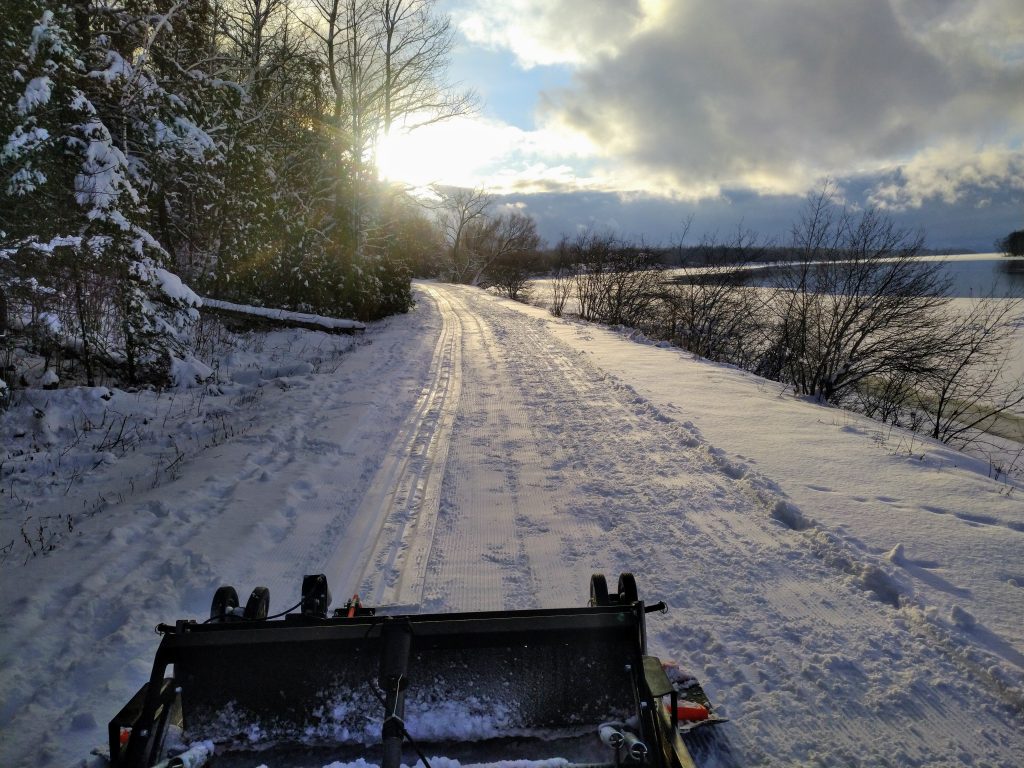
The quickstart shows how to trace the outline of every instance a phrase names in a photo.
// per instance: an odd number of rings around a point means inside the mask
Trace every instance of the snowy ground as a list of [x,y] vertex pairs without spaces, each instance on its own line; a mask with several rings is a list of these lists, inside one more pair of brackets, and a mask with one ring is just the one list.
[[[718,728],[710,764],[929,765],[1019,765],[1024,740],[1024,487],[987,478],[988,466],[916,437],[883,430],[865,419],[793,399],[772,383],[668,349],[635,343],[619,332],[565,321],[469,288],[423,284],[415,312],[373,325],[357,340],[301,331],[274,334],[218,362],[219,386],[165,394],[166,401],[118,392],[32,393],[43,399],[3,417],[3,445],[20,454],[5,461],[0,532],[15,540],[2,564],[0,603],[0,765],[72,765],[104,740],[104,723],[149,675],[157,622],[205,614],[216,585],[270,586],[273,610],[294,604],[301,574],[325,571],[337,597],[357,590],[371,601],[442,610],[582,605],[590,572],[635,571],[643,596],[668,601],[671,611],[648,621],[653,651],[693,668],[731,722]],[[108,424],[110,406],[137,428],[118,444],[67,424],[69,412]],[[27,513],[46,520],[53,551],[33,557],[17,535]]]

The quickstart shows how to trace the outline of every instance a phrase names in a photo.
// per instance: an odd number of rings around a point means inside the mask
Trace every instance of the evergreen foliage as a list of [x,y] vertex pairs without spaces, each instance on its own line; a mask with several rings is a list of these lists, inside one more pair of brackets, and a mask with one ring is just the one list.
[[147,200],[159,188],[156,179],[166,165],[186,159],[202,163],[213,145],[191,118],[187,100],[161,86],[146,60],[147,26],[120,9],[90,16],[82,6],[40,4],[38,20],[31,26],[9,72],[15,84],[8,92],[10,130],[2,150],[5,220],[1,251],[5,287],[32,342],[49,358],[68,354],[80,361],[85,380],[91,384],[102,369],[121,369],[130,383],[163,379],[170,355],[182,354],[182,332],[195,317],[196,297],[161,267],[169,254],[150,232],[151,211]]
[[[189,327],[197,315],[198,298],[182,281],[209,295],[238,302],[369,320],[410,309],[412,271],[427,272],[439,246],[433,225],[398,191],[378,182],[373,161],[374,133],[353,136],[352,125],[384,127],[434,103],[440,119],[467,109],[468,97],[452,95],[440,79],[450,40],[447,23],[433,16],[433,1],[351,0],[341,6],[365,19],[385,19],[392,32],[387,48],[376,27],[363,25],[360,42],[374,68],[361,70],[335,54],[347,46],[287,0],[27,0],[5,5],[0,25],[0,286],[10,331],[60,376],[91,383],[108,374],[135,384],[164,383],[172,356],[183,356]],[[398,69],[406,53],[394,40],[416,39],[434,54]],[[354,72],[365,80],[358,102],[339,97],[352,89]]]
[[997,242],[997,246],[1002,252],[1008,256],[1024,256],[1024,230],[1016,230]]

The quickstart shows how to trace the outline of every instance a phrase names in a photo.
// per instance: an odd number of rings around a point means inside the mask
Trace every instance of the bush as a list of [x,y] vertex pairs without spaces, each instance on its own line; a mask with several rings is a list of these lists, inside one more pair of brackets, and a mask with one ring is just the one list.
[[750,273],[738,272],[730,267],[716,266],[698,270],[684,268],[677,282],[667,288],[664,296],[666,325],[662,333],[675,343],[696,355],[712,360],[731,363],[747,367],[756,356],[755,346],[759,337],[761,300],[758,295],[747,287]]
[[581,319],[615,325],[644,326],[655,313],[663,291],[663,266],[659,259],[642,244],[625,243],[612,235],[584,232],[565,247],[574,277],[574,287]]

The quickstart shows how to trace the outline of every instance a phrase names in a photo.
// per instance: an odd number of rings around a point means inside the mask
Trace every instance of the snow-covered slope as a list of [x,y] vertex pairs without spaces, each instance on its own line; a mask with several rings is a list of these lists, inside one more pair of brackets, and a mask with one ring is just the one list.
[[[435,610],[582,604],[592,571],[635,571],[644,596],[669,602],[670,613],[649,618],[653,650],[693,669],[731,722],[718,728],[707,759],[711,764],[934,765],[1017,765],[1024,750],[1024,569],[1024,488],[987,479],[984,468],[946,449],[886,432],[859,418],[792,399],[767,382],[730,369],[691,360],[679,351],[638,344],[613,331],[561,320],[470,288],[422,284],[415,312],[372,326],[332,372],[303,368],[266,385],[243,434],[228,437],[179,465],[178,478],[130,495],[79,523],[63,545],[48,555],[2,565],[0,687],[0,765],[71,765],[104,739],[103,724],[148,675],[159,621],[204,614],[216,585],[270,586],[273,610],[294,604],[302,573],[327,572],[337,599],[356,590],[376,601]],[[80,506],[79,488],[120,487],[119,462],[96,465],[66,503]]]

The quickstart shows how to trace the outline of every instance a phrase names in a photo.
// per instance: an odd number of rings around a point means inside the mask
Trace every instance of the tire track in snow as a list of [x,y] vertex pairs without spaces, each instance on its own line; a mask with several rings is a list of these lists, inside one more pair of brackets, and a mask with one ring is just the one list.
[[[272,611],[287,608],[298,599],[301,574],[319,571],[345,532],[347,519],[372,480],[390,439],[413,404],[430,362],[439,329],[437,314],[428,306],[420,316],[383,321],[349,353],[335,374],[266,382],[267,392],[251,430],[209,450],[183,468],[182,476],[106,509],[67,546],[79,566],[66,574],[59,568],[64,551],[26,567],[45,573],[31,595],[15,602],[18,622],[3,628],[4,696],[0,705],[0,762],[8,764],[7,756],[34,755],[33,764],[44,764],[49,757],[83,759],[103,737],[99,726],[147,680],[158,639],[152,632],[156,622],[206,616],[214,588],[225,583],[237,585],[242,602],[256,583],[271,587]],[[54,616],[73,631],[54,632]],[[65,712],[59,718],[39,718],[38,712]],[[354,582],[331,584],[337,592]]]
[[[597,510],[587,509],[577,516],[569,490],[602,481],[590,472],[584,452],[567,451],[564,444],[596,421],[589,409],[604,395],[591,385],[582,392],[573,387],[579,375],[563,349],[529,327],[503,322],[474,303],[475,293],[448,287],[454,305],[463,313],[467,330],[464,394],[455,428],[445,487],[437,553],[431,568],[432,608],[479,609],[577,605],[585,602],[588,575],[609,565],[603,540],[610,528]],[[630,557],[616,559],[618,570],[628,570]]]
[[524,479],[515,454],[522,446],[524,414],[516,404],[507,399],[497,384],[504,378],[505,364],[501,347],[493,343],[487,328],[474,313],[467,311],[461,297],[445,289],[449,301],[463,319],[464,335],[463,386],[458,417],[455,422],[441,502],[438,544],[429,566],[428,603],[434,609],[508,608],[534,605],[531,575],[526,567],[516,523]]

